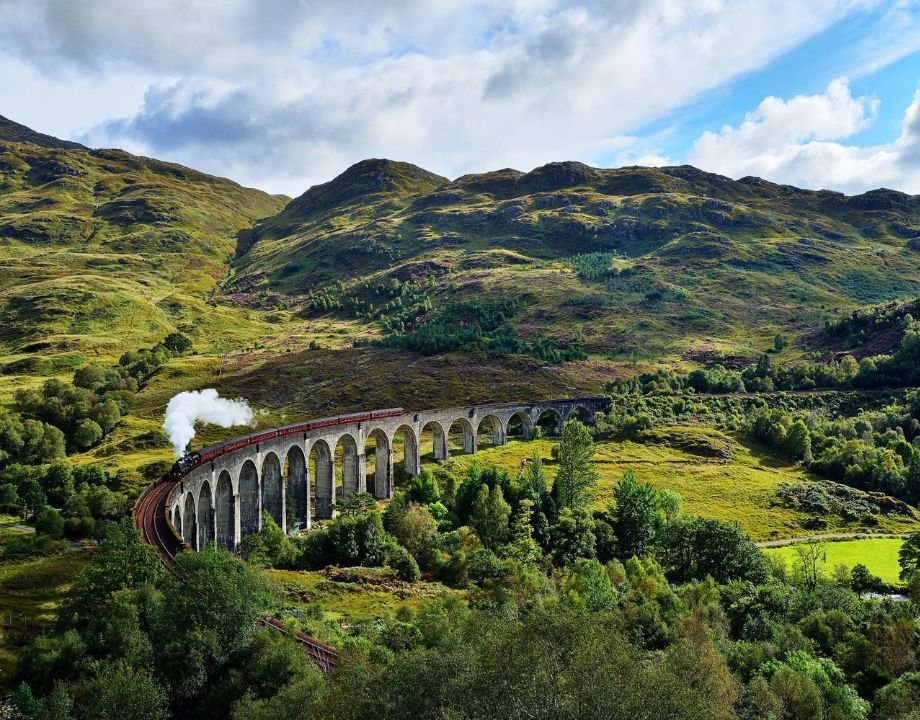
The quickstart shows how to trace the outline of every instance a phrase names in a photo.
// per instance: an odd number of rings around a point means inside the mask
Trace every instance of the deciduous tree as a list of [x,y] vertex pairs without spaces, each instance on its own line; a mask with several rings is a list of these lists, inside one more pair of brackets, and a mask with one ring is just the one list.
[[592,437],[588,428],[577,420],[569,420],[563,425],[560,442],[558,446],[558,468],[553,487],[553,492],[559,509],[568,507],[574,510],[585,507],[590,503],[592,489],[597,483],[598,475],[593,459],[594,446]]

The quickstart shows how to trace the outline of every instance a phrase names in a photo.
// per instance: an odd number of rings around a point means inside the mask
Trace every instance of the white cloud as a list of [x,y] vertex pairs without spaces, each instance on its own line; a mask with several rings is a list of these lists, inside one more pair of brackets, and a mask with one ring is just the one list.
[[705,132],[695,142],[688,155],[688,161],[705,169],[735,177],[754,175],[773,181],[814,189],[831,189],[847,192],[859,192],[883,186],[920,194],[920,89],[905,114],[900,135],[895,142],[882,146],[864,147],[837,141],[849,139],[873,121],[877,105],[875,98],[854,98],[844,77],[832,81],[824,93],[810,96],[797,96],[787,100],[768,96],[738,127],[725,126],[719,133]]
[[562,0],[398,1],[355,0],[336,2],[161,0],[157,2],[109,0],[75,3],[64,0],[0,0],[0,48],[41,71],[49,84],[59,82],[63,73],[74,88],[89,88],[119,72],[147,78],[142,108],[112,115],[81,139],[94,145],[123,146],[292,195],[368,156],[406,159],[448,176],[506,166],[526,169],[554,159],[596,160],[598,149],[736,77],[759,67],[874,0],[705,0],[692,4],[661,0],[586,0],[566,3]]

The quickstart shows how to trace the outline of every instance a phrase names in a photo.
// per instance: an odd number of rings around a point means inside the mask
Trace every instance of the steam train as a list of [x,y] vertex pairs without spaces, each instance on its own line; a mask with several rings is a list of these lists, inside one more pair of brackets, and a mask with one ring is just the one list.
[[180,480],[195,468],[204,463],[210,462],[223,455],[243,448],[277,438],[336,426],[359,423],[401,416],[406,412],[400,407],[381,410],[349,414],[297,423],[251,434],[206,447],[199,451],[187,453],[175,463],[164,478],[165,481],[176,482]]

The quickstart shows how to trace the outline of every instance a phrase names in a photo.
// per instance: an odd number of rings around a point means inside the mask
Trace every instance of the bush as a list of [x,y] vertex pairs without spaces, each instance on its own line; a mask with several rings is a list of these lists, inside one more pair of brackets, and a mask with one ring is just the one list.
[[96,530],[96,520],[90,516],[84,516],[82,517],[71,517],[66,520],[64,526],[64,532],[67,537],[74,540],[93,537]]
[[177,355],[189,351],[192,347],[192,341],[186,336],[178,332],[173,332],[166,336],[162,344],[165,347],[173,353]]
[[58,511],[50,507],[46,507],[36,516],[36,532],[45,535],[54,539],[58,539],[62,537],[64,533],[64,519]]
[[77,423],[70,438],[71,442],[75,449],[80,450],[86,450],[98,443],[103,436],[103,431],[99,424],[93,420],[87,419],[83,419]]
[[298,564],[306,568],[317,569],[330,565],[341,566],[382,566],[385,562],[390,545],[396,541],[384,530],[380,513],[373,511],[359,515],[339,517],[327,526],[313,531],[304,538],[302,555]]
[[408,550],[400,545],[393,543],[388,549],[386,559],[386,565],[396,571],[398,576],[402,579],[409,582],[415,582],[420,578],[421,574],[418,564]]

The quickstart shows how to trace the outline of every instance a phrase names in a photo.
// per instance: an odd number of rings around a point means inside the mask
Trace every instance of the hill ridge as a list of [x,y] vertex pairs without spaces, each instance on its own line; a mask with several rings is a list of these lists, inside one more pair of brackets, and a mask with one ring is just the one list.
[[60,139],[53,136],[38,132],[25,125],[16,122],[0,115],[0,141],[19,142],[29,143],[43,147],[52,148],[78,150],[89,150],[89,148],[79,143]]

